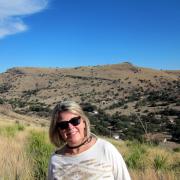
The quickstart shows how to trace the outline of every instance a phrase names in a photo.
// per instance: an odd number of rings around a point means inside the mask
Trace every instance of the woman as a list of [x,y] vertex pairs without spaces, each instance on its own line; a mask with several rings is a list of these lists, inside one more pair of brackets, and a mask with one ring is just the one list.
[[[115,147],[110,143],[102,139],[97,137],[90,132],[90,125],[89,120],[84,113],[82,109],[76,102],[70,101],[66,101],[56,105],[54,109],[52,119],[49,130],[49,136],[52,143],[58,148],[52,155],[50,159],[48,173],[48,179],[51,180],[75,180],[73,179],[80,180],[130,180],[130,177],[124,161],[122,157]],[[62,148],[62,141],[64,144]]]

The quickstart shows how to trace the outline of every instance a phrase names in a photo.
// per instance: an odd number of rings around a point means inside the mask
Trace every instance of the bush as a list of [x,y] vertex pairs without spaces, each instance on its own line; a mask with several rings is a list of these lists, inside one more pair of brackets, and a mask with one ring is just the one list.
[[19,108],[25,107],[26,103],[26,102],[22,100],[17,98],[12,98],[14,99],[10,99],[9,98],[8,103],[12,105],[12,107],[16,108],[17,107],[21,107]]
[[25,126],[21,124],[17,124],[16,126],[18,130],[19,131],[23,131],[25,128]]
[[81,103],[81,105],[83,109],[83,111],[90,112],[92,112],[98,108],[96,106],[91,104],[92,103]]
[[177,147],[172,149],[174,150],[172,151],[176,152],[180,152],[180,147]]
[[6,83],[2,84],[0,86],[0,93],[3,93],[8,92],[8,91],[11,87],[11,85]]
[[0,104],[4,104],[4,101],[1,97],[0,100]]
[[135,142],[128,145],[129,147],[130,145],[130,150],[131,148],[130,152],[125,158],[126,163],[129,168],[134,169],[143,169],[144,165],[144,160],[143,162],[144,156],[145,152],[146,154],[146,149],[139,143],[137,142]]
[[160,170],[164,170],[167,169],[168,165],[167,164],[167,156],[160,155],[156,155],[156,157],[154,159],[154,167],[156,171]]
[[30,112],[31,111],[39,112],[44,110],[44,107],[38,104],[36,105],[31,105],[29,108]]
[[24,125],[18,124],[13,125],[4,127],[2,127],[0,129],[0,135],[3,135],[9,137],[14,137],[17,132],[19,131],[23,131],[25,129]]

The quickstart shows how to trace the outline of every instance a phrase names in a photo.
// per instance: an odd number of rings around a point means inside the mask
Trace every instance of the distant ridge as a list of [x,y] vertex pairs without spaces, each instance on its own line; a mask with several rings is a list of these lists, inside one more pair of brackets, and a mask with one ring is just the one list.
[[[143,91],[147,91],[158,90],[169,88],[169,84],[177,83],[180,78],[180,70],[173,71],[169,70],[170,71],[155,70],[148,68],[138,67],[129,62],[125,62],[120,64],[116,64],[99,66],[84,66],[72,68],[46,68],[24,67],[16,67],[9,69],[4,73],[0,74],[1,93],[1,97],[7,99],[18,98],[22,99],[25,98],[25,91],[37,91],[35,95],[32,94],[29,98],[26,97],[25,101],[30,101],[37,100],[46,104],[52,107],[56,102],[62,99],[70,99],[72,98],[80,102],[82,98],[85,98],[86,101],[98,105],[101,101],[105,101],[108,105],[112,104],[114,99],[120,99],[131,94],[134,88],[136,90],[140,88]],[[109,97],[106,99],[104,98],[105,94]],[[83,96],[87,95],[87,99]],[[116,93],[116,96],[112,95]]]

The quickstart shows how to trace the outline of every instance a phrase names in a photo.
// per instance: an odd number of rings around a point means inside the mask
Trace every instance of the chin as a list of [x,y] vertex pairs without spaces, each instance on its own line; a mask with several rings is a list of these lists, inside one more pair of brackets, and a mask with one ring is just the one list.
[[68,142],[71,144],[77,144],[81,143],[81,142],[83,138],[78,138],[80,137],[77,138],[74,137],[67,139],[67,143]]

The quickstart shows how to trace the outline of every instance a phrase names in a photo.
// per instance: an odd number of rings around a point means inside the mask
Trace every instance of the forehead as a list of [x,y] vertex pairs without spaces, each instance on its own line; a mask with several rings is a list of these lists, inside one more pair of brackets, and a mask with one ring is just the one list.
[[64,120],[62,121],[67,120],[67,121],[74,117],[80,116],[76,113],[71,112],[67,111],[64,111],[66,112],[61,112],[59,113],[59,117],[58,121]]

